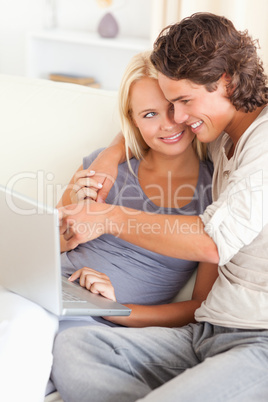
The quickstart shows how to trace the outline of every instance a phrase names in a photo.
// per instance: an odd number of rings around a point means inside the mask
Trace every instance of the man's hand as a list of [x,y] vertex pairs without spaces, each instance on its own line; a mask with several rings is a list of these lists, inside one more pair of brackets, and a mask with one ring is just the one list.
[[114,288],[108,276],[103,273],[99,272],[87,267],[85,267],[75,272],[69,277],[69,281],[73,282],[74,281],[80,278],[79,282],[81,286],[87,289],[91,292],[95,294],[99,294],[111,300],[116,301],[115,293]]
[[114,207],[113,205],[98,203],[90,201],[69,205],[59,209],[59,216],[60,234],[63,235],[66,242],[66,249],[71,250],[78,246],[80,244],[96,238],[109,231],[109,215]]

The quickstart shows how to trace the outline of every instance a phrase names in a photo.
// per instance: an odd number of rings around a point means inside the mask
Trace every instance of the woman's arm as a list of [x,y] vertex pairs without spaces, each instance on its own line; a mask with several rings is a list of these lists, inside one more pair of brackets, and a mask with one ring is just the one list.
[[[133,310],[129,316],[103,317],[107,320],[122,325],[130,327],[160,326],[171,327],[175,327],[182,326],[194,321],[194,312],[206,298],[214,283],[218,275],[217,264],[199,263],[192,299],[188,301],[179,302],[160,305],[154,305],[150,306],[131,304],[124,304]],[[105,297],[115,301],[116,299],[114,289],[108,276],[91,268],[85,267],[71,274],[69,280],[74,281],[78,279],[81,286],[96,294],[100,294]]]
[[126,317],[121,316],[115,317],[104,317],[109,321],[122,325],[130,327],[160,326],[171,327],[179,327],[195,321],[194,318],[194,312],[206,298],[214,283],[218,275],[217,264],[199,263],[195,285],[193,292],[192,299],[188,301],[179,302],[161,305],[150,306],[126,304],[126,306],[132,309],[130,316]]
[[[122,163],[126,160],[125,141],[123,136],[120,132],[108,147],[101,151],[87,169],[83,171],[83,164],[79,167],[71,179],[70,182],[57,205],[57,208],[65,206],[79,201],[86,196],[97,201],[105,200],[117,176],[118,169],[118,165]],[[91,191],[95,189],[95,193],[83,192],[86,194],[76,197],[79,189],[88,187]],[[77,187],[73,188],[76,183]],[[85,181],[89,178],[88,182]]]
[[[126,157],[125,140],[122,133],[119,133],[114,139],[110,145],[102,151],[92,163],[89,167],[89,170],[92,170],[96,172],[96,180],[102,184],[102,188],[98,192],[97,198],[97,202],[105,202],[110,190],[114,183],[117,177],[118,171],[118,165],[126,161]],[[129,149],[128,151],[131,158],[131,153]]]

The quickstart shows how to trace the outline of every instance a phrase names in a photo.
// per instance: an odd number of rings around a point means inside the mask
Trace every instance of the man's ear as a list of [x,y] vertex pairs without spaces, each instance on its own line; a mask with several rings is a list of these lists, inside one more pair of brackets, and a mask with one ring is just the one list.
[[223,85],[226,87],[227,92],[229,96],[232,95],[233,92],[235,88],[233,84],[232,83],[232,78],[229,74],[225,73],[221,76],[221,77]]
[[231,82],[231,76],[229,74],[225,73],[223,73],[221,77],[226,83],[227,84]]

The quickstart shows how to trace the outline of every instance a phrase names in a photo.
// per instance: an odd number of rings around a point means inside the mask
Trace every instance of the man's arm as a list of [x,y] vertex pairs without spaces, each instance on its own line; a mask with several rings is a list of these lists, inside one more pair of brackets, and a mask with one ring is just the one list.
[[214,263],[218,263],[219,259],[217,247],[213,240],[207,234],[204,229],[204,225],[201,219],[197,216],[147,214],[146,212],[141,212],[133,216],[128,216],[129,211],[120,209],[120,207],[114,211],[110,225],[109,233],[119,237],[122,239],[142,247],[161,254],[176,258],[194,261],[201,261]]
[[218,251],[216,245],[204,230],[204,225],[202,221],[198,216],[166,215],[152,214],[123,207],[92,202],[89,202],[83,205],[74,206],[68,206],[60,210],[60,218],[61,232],[70,248],[74,248],[79,244],[96,238],[103,234],[111,234],[136,245],[161,254],[182,259],[218,263],[219,259]]

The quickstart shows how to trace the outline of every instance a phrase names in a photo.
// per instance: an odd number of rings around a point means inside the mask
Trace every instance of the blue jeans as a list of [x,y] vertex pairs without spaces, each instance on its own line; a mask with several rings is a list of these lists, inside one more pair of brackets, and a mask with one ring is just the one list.
[[141,329],[127,328],[86,327],[74,328],[64,331],[57,336],[54,347],[54,360],[52,372],[53,381],[65,402],[87,402],[130,402],[134,401],[157,402],[234,401],[239,402],[268,401],[268,330],[244,330],[214,326],[207,323],[199,323],[176,329],[150,327]]

